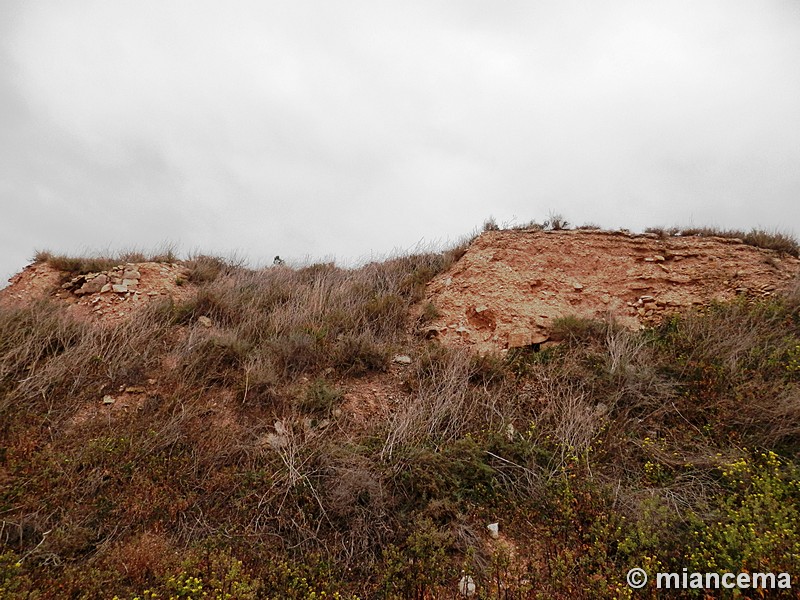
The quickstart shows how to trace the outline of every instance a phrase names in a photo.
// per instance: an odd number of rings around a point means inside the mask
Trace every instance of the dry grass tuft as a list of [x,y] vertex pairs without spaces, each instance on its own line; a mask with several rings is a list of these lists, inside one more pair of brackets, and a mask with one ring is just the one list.
[[130,263],[156,262],[163,263],[174,263],[179,260],[175,249],[172,245],[166,245],[152,252],[145,252],[138,250],[129,250],[110,255],[106,253],[100,253],[90,256],[72,256],[61,254],[55,254],[47,250],[36,251],[33,260],[37,263],[46,262],[55,269],[73,275],[85,274],[95,272],[106,271],[123,264]]
[[754,228],[749,231],[724,229],[713,227],[651,227],[644,230],[648,233],[654,233],[664,238],[674,236],[720,237],[724,238],[739,239],[745,243],[752,246],[775,251],[782,255],[788,255],[800,258],[800,245],[793,235],[776,229],[768,230]]

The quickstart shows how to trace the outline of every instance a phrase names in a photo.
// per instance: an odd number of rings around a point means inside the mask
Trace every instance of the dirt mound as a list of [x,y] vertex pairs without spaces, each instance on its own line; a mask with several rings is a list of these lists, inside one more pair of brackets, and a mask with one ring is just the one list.
[[66,303],[71,311],[78,315],[111,323],[124,319],[136,308],[156,299],[170,297],[176,300],[183,299],[189,295],[194,286],[186,282],[188,270],[184,265],[177,263],[157,263],[153,262],[121,264],[107,271],[71,276],[54,268],[46,262],[39,262],[30,265],[9,280],[9,285],[0,291],[0,306],[10,306],[30,303],[42,298],[49,298]]
[[440,314],[426,329],[428,334],[450,344],[469,345],[482,352],[539,344],[553,339],[553,321],[569,315],[597,319],[613,319],[629,328],[637,328],[673,313],[716,300],[729,300],[739,295],[768,296],[783,288],[800,273],[800,259],[744,244],[741,240],[715,237],[660,237],[654,234],[635,234],[594,230],[546,231],[487,231],[473,242],[463,257],[448,271],[437,276],[428,286],[427,299]]

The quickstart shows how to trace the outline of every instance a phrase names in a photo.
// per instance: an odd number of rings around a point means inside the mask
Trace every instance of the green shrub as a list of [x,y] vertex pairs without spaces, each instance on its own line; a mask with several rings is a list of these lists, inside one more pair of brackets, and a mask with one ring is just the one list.
[[344,374],[356,376],[365,374],[371,371],[385,371],[388,367],[391,357],[391,349],[380,341],[380,339],[367,332],[357,334],[346,334],[336,341],[331,354],[332,366]]
[[384,566],[380,588],[388,598],[426,598],[439,586],[444,584],[446,564],[446,552],[449,545],[449,537],[447,532],[441,531],[430,519],[422,519],[415,523],[413,530],[401,546],[390,545],[384,552]]
[[322,378],[316,378],[307,389],[300,405],[302,411],[313,413],[329,414],[334,408],[340,404],[344,397],[343,392],[339,389],[331,386]]
[[0,598],[6,599],[27,598],[31,597],[33,585],[31,579],[24,570],[23,565],[18,555],[12,551],[8,551],[0,555]]
[[426,302],[423,306],[422,313],[419,318],[419,324],[422,325],[434,321],[440,317],[441,313],[435,305],[431,302]]
[[724,494],[720,498],[718,511],[712,519],[696,524],[692,543],[686,557],[694,571],[731,572],[782,572],[797,573],[800,566],[800,486],[798,468],[782,460],[774,452],[766,451],[751,457],[743,457],[724,466],[721,472]]
[[557,340],[566,340],[570,342],[580,342],[598,338],[604,335],[608,326],[604,323],[592,319],[570,315],[557,318],[553,320],[551,337]]

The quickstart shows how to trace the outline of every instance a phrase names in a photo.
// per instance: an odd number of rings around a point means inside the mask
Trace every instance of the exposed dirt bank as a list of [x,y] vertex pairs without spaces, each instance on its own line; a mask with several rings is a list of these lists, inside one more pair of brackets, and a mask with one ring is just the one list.
[[479,236],[452,269],[436,277],[428,286],[427,298],[441,315],[426,327],[428,334],[450,344],[470,345],[482,353],[552,340],[553,320],[569,315],[592,318],[612,318],[631,329],[661,319],[666,315],[717,300],[729,300],[740,294],[751,296],[768,296],[788,285],[800,272],[800,259],[743,244],[740,240],[714,237],[660,237],[654,234],[633,234],[595,230],[533,231],[490,231]]

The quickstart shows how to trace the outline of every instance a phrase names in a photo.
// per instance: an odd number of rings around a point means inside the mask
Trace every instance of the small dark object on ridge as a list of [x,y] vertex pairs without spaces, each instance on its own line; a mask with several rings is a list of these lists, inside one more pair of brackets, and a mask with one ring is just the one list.
[[273,261],[273,265],[282,265],[286,262],[284,260],[279,257],[281,256],[276,255]]

